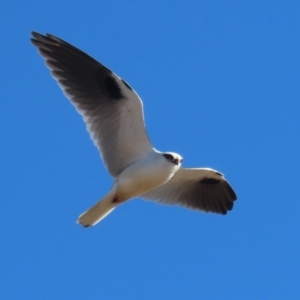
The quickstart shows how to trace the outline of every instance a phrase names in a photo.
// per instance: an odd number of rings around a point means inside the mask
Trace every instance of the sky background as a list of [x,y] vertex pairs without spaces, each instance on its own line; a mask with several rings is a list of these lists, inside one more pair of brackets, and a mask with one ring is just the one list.
[[[1,230],[0,281],[1,299],[293,299],[300,297],[299,177],[300,131],[300,1],[32,1],[5,1],[1,4],[0,17],[1,61],[0,118],[1,142],[0,195],[1,201],[0,224]],[[53,80],[36,50],[29,42],[31,30],[56,35],[88,53],[122,77],[138,92],[144,103],[147,130],[155,147],[162,151],[173,151],[182,154],[185,167],[211,167],[225,174],[239,197],[233,209],[227,216],[208,214],[134,199],[120,207],[94,228],[84,229],[75,223],[77,217],[110,190],[112,181],[86,131],[84,123]]]

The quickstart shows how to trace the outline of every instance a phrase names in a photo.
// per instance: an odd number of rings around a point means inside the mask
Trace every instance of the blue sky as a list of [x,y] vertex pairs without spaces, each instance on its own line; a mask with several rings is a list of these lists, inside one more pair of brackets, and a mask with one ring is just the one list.
[[[1,246],[0,265],[1,298],[6,299],[294,299],[300,296],[299,178],[300,92],[300,1],[164,1],[29,1],[7,1],[1,6],[0,19],[1,88],[0,92],[1,126],[1,169]],[[169,207],[139,200],[133,200],[120,207],[96,227],[85,230],[75,223],[78,215],[104,195],[111,188],[112,181],[104,167],[80,117],[63,95],[29,41],[31,30],[51,33],[73,44],[100,61],[126,80],[138,92],[144,103],[147,130],[155,147],[160,150],[179,152],[184,158],[184,166],[214,168],[225,174],[237,193],[238,199],[234,208],[227,216],[200,213],[177,207]]]

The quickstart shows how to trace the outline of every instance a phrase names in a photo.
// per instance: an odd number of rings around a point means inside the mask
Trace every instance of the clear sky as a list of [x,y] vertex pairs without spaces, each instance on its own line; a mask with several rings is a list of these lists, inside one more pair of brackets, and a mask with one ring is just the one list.
[[[1,112],[1,163],[0,271],[1,299],[297,299],[300,295],[299,178],[300,128],[300,1],[37,1],[3,1],[0,12],[1,64],[0,108]],[[53,80],[36,50],[29,42],[31,30],[53,34],[73,44],[94,57],[125,79],[138,92],[144,103],[147,130],[155,147],[160,150],[179,152],[184,158],[184,166],[213,168],[225,174],[239,197],[233,209],[227,216],[208,214],[134,199],[120,207],[94,228],[84,229],[75,223],[77,216],[99,199],[110,189],[112,181],[86,131],[84,123]]]

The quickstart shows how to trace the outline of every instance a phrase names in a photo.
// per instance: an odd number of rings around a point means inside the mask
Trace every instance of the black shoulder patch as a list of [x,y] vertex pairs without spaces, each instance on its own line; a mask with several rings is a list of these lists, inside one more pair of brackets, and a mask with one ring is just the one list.
[[109,76],[106,76],[104,80],[104,85],[108,95],[113,99],[115,100],[119,100],[123,98],[122,93],[121,95],[121,90],[116,81],[113,77]]
[[213,178],[205,178],[201,180],[200,179],[200,183],[206,184],[209,185],[215,185],[219,183],[220,181],[220,180]]
[[122,81],[125,85],[125,86],[131,90],[133,89],[127,84],[127,82],[125,80],[121,79]]

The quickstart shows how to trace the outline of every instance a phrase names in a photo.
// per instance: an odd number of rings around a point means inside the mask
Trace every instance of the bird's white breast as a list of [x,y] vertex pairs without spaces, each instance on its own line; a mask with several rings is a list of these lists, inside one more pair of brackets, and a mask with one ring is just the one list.
[[114,188],[116,188],[117,193],[121,199],[119,201],[123,201],[137,196],[145,193],[165,183],[170,180],[179,167],[167,161],[163,156],[158,153],[151,153],[143,159],[136,162],[128,167],[120,174],[116,180]]

